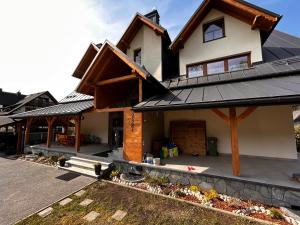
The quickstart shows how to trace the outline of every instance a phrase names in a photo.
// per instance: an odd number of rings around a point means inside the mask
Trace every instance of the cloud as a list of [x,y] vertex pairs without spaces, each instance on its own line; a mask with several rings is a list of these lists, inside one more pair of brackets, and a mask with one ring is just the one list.
[[90,42],[99,42],[105,40],[106,36],[114,41],[118,39],[120,29],[122,23],[107,20],[109,12],[100,5],[95,8],[95,2],[91,1],[71,0],[12,0],[12,1],[0,1],[0,25],[1,29],[0,44],[0,76],[1,82],[0,87],[7,91],[20,91],[27,94],[41,91],[48,90],[52,93],[59,99],[74,90],[79,80],[71,77],[72,73]]

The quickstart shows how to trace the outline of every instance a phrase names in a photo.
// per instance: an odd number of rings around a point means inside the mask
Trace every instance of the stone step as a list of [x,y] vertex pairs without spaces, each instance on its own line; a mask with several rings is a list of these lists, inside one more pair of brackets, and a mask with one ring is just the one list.
[[[79,160],[77,159],[73,159],[71,156],[71,159],[65,162],[68,164],[68,165],[81,168],[90,170],[94,171],[94,165],[96,164],[91,162]],[[101,170],[104,170],[108,168],[108,165],[107,164],[103,164],[103,162],[97,162],[100,163],[102,165],[101,168]]]
[[60,167],[60,166],[57,168],[64,170],[77,173],[91,177],[96,178],[100,177],[94,173],[96,172],[90,170],[78,167],[73,166],[67,167]]
[[81,162],[94,164],[99,163],[101,163],[101,165],[108,165],[112,162],[105,161],[101,159],[102,160],[98,159],[98,161],[96,158],[92,159],[93,158],[87,158],[87,156],[83,157],[74,156],[70,157],[70,160],[83,161]]

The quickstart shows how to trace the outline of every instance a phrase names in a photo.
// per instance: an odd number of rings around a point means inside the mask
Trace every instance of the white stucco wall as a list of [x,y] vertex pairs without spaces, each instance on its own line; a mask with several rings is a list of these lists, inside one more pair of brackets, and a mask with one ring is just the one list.
[[154,76],[160,81],[162,80],[162,43],[161,36],[155,34],[155,32],[147,26],[143,25],[138,32],[130,44],[130,48],[128,49],[127,50],[127,54],[132,60],[134,57],[134,50],[141,48],[142,58],[142,63],[150,73]]
[[103,113],[92,112],[88,113],[83,113],[84,119],[81,124],[81,133],[83,134],[90,135],[94,135],[100,138],[101,138],[101,143],[108,143],[108,136],[109,118],[109,114],[107,113]]
[[[251,26],[245,23],[218,10],[212,9],[209,13],[198,26],[189,38],[184,44],[184,48],[179,50],[180,74],[186,74],[186,64],[189,64],[213,59],[251,51],[251,63],[262,61],[262,57],[261,42],[259,30],[251,30]],[[224,17],[225,29],[225,38],[220,39],[204,43],[203,40],[203,32],[202,30],[203,24],[218,18]]]
[[[296,146],[293,129],[292,110],[291,106],[270,106],[268,107],[260,107],[252,114],[241,123],[238,129],[240,154],[243,155],[269,157],[291,159],[296,159],[297,155]],[[169,125],[172,120],[206,120],[207,135],[208,137],[212,136],[218,138],[218,149],[220,153],[224,153],[231,154],[230,129],[228,125],[221,119],[209,110],[188,110],[184,111],[169,111],[164,113],[165,135],[169,137]],[[240,114],[243,110],[243,108],[239,108],[238,111]],[[228,116],[228,109],[224,111]]]

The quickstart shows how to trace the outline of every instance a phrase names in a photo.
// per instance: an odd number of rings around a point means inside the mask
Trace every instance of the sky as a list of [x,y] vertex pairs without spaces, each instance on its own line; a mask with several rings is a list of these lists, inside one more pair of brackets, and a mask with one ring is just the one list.
[[[161,25],[167,29],[172,41],[203,0],[85,0],[0,0],[0,87],[4,91],[15,92],[20,91],[25,94],[29,94],[48,90],[59,100],[74,90],[80,81],[71,76],[87,48],[91,42],[98,43],[103,42],[107,39],[114,43],[118,41],[136,12],[144,14],[155,8],[159,11],[161,19]],[[248,0],[250,2],[284,16],[276,28],[277,29],[300,37],[300,14],[300,0]]]

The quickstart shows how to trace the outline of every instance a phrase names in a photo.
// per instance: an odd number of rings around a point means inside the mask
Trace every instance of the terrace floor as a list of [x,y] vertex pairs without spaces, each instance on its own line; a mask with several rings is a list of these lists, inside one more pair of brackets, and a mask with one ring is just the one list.
[[[270,159],[255,157],[249,157],[241,156],[240,160],[241,170],[241,175],[238,179],[242,179],[256,182],[265,183],[295,188],[300,190],[300,183],[292,179],[292,173],[300,173],[300,157],[298,157],[298,160]],[[223,155],[216,157],[211,156],[199,157],[187,156],[183,155],[175,158],[171,158],[165,159],[162,162],[163,165],[158,167],[167,168],[184,171],[188,171],[188,166],[191,166],[195,169],[191,171],[193,172],[227,177],[232,177],[237,178],[232,175],[231,155]]]

